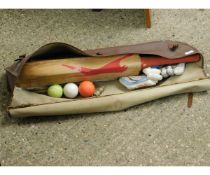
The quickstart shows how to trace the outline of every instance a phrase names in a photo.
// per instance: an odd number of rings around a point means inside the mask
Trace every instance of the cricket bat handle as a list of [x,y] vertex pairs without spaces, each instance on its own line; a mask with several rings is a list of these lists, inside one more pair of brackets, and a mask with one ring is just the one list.
[[196,62],[200,60],[200,56],[199,54],[196,54],[192,55],[176,59],[170,59],[162,57],[153,56],[145,57],[141,57],[141,69],[143,69],[149,67],[161,65],[166,65],[182,63]]

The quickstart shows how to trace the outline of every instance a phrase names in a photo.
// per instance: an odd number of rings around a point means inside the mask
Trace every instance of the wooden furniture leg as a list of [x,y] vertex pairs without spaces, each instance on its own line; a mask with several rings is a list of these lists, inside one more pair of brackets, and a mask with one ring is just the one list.
[[144,12],[146,20],[145,23],[146,21],[146,26],[147,28],[151,28],[151,9],[145,9]]

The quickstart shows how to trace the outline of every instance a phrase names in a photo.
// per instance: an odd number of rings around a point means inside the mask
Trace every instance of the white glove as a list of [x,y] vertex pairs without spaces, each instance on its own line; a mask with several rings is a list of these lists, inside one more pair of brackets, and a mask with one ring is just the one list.
[[182,75],[184,73],[185,69],[185,63],[181,63],[176,65],[178,66],[174,68],[174,74],[177,75]]
[[161,68],[161,75],[165,78],[170,77],[168,76],[181,75],[184,73],[185,67],[185,63],[178,63],[180,64],[169,66],[168,66]]
[[159,74],[161,73],[160,69],[149,67],[144,69],[143,68],[143,73],[146,75],[150,73]]
[[147,76],[148,79],[156,81],[159,81],[163,79],[162,75],[153,73],[148,73]]
[[172,66],[168,66],[166,67],[167,73],[169,76],[173,76],[174,74],[174,68],[173,70]]
[[162,68],[161,69],[161,75],[165,78],[169,77],[169,76],[165,67],[164,67]]
[[162,75],[160,75],[161,71],[162,70],[155,68],[149,67],[144,69],[143,68],[143,72],[147,77],[149,79],[155,81],[159,81],[163,79]]

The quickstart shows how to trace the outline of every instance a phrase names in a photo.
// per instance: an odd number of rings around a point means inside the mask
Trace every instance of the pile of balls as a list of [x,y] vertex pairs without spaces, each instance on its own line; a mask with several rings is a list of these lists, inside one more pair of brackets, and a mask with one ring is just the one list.
[[93,96],[93,95],[95,91],[95,85],[90,81],[84,81],[80,83],[79,86],[77,84],[73,83],[66,83],[64,87],[60,86],[62,85],[56,84],[49,86],[48,91],[47,89],[47,94],[51,97],[61,98],[63,95],[68,98],[74,98],[78,96],[79,93],[82,97],[89,97]]

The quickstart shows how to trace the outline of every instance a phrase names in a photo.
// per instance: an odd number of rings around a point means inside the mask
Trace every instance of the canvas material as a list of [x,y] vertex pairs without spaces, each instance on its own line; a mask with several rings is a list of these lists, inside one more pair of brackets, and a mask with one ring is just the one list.
[[79,100],[75,100],[55,103],[38,105],[26,107],[18,108],[14,108],[9,110],[11,116],[16,117],[42,116],[46,116],[65,115],[74,114],[89,113],[100,112],[117,111],[121,110],[140,104],[168,96],[177,94],[193,92],[198,92],[203,91],[210,88],[210,82],[209,78],[204,80],[200,80],[186,83],[177,84],[168,86],[144,89],[136,91],[132,91],[125,93],[108,96],[92,98]]

